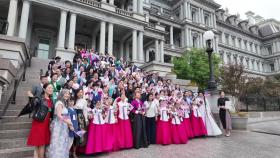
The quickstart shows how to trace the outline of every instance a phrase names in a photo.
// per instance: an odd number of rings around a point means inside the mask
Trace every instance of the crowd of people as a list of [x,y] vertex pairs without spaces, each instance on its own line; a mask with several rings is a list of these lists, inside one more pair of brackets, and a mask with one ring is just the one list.
[[[40,103],[48,107],[49,111],[43,121],[33,120],[27,144],[31,146],[35,146],[34,156],[40,158],[48,157],[53,158],[68,158],[70,154],[74,158],[78,157],[76,153],[91,154],[116,151],[122,149],[137,148],[145,148],[152,144],[160,144],[164,145],[173,144],[185,144],[191,139],[198,137],[213,136],[217,136],[222,134],[222,132],[216,123],[211,112],[210,106],[205,97],[203,92],[195,93],[189,90],[181,89],[179,85],[172,84],[171,80],[160,77],[158,73],[143,72],[140,68],[132,64],[128,64],[122,60],[109,55],[102,55],[90,50],[82,50],[78,51],[72,61],[61,62],[61,58],[57,57],[49,63],[47,73],[40,77],[41,85],[35,85],[28,94],[31,97],[40,98]],[[230,120],[228,110],[225,109],[225,100],[224,94],[222,91],[218,103],[222,124],[226,132],[226,136],[230,136]]]

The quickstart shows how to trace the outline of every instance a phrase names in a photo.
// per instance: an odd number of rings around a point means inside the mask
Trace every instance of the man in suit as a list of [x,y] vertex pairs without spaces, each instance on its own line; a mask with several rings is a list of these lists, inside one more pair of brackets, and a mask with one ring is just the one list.
[[40,79],[40,84],[37,84],[32,86],[32,90],[27,92],[29,97],[41,97],[41,96],[43,89],[43,85],[47,83],[48,83],[48,79],[47,76],[41,76]]

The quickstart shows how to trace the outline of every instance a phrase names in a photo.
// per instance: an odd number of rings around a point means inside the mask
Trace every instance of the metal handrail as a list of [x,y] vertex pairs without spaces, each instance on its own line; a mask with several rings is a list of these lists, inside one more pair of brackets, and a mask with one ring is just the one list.
[[28,57],[28,59],[23,63],[23,67],[22,67],[17,71],[19,72],[24,71],[21,73],[17,73],[17,75],[14,80],[13,90],[12,91],[10,95],[10,96],[7,97],[6,103],[2,104],[3,106],[4,104],[4,109],[2,109],[2,113],[0,115],[0,119],[3,119],[3,117],[5,114],[10,104],[11,102],[11,104],[15,104],[16,103],[16,99],[17,89],[21,81],[25,81],[26,77],[26,73],[27,65],[28,64],[30,68],[31,58],[32,57]]

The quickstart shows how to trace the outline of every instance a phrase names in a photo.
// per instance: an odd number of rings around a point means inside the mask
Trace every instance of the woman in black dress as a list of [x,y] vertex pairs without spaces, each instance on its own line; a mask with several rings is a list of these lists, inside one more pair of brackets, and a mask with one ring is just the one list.
[[230,115],[229,110],[228,111],[225,107],[225,102],[228,101],[229,101],[229,99],[225,97],[225,95],[224,91],[221,91],[220,94],[220,98],[218,98],[218,102],[219,114],[220,119],[222,123],[223,127],[225,131],[225,136],[229,137],[230,135],[230,130],[232,129],[231,124],[231,119]]

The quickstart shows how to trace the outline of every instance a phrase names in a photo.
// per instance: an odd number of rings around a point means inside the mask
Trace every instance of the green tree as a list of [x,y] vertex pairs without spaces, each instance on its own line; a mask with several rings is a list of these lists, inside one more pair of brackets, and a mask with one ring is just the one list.
[[[207,88],[208,83],[209,79],[209,68],[208,55],[205,51],[204,49],[195,49],[195,48],[191,50],[184,53],[181,57],[175,58],[174,58],[173,62],[174,66],[173,71],[176,74],[179,79],[186,79],[191,80],[196,83],[199,87],[199,88],[203,89]],[[215,79],[216,77],[216,80],[219,75],[220,71],[219,70],[219,65],[221,61],[219,56],[214,53],[213,52],[212,57],[212,58],[214,69]]]

